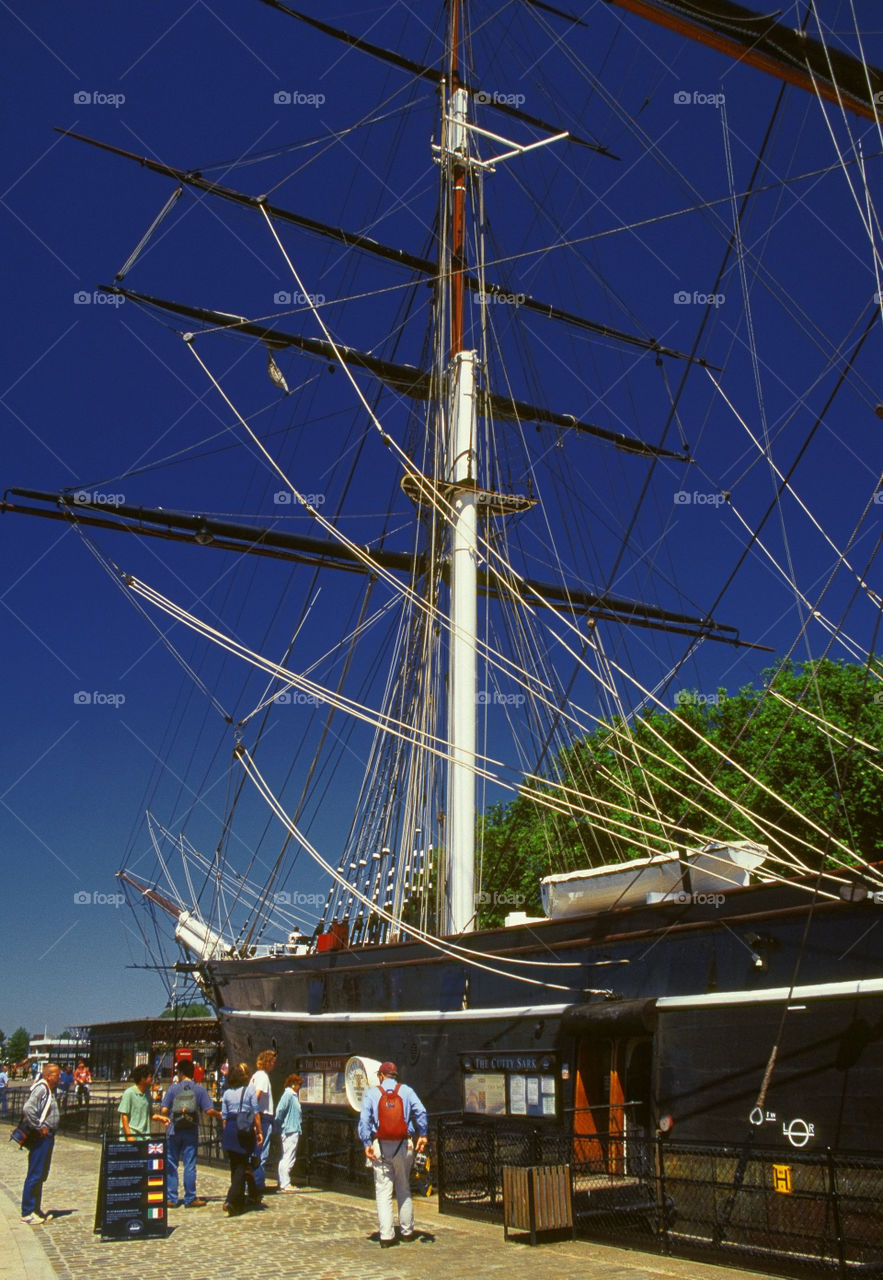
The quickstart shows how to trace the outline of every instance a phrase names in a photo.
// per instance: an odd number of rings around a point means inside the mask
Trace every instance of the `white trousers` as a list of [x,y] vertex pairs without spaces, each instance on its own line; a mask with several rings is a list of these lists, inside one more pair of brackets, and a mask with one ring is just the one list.
[[414,1231],[414,1212],[410,1184],[410,1177],[414,1153],[408,1140],[396,1141],[375,1141],[374,1148],[381,1158],[374,1163],[375,1194],[381,1240],[393,1240],[395,1236],[392,1202],[395,1195],[401,1232],[407,1236]]
[[290,1176],[295,1160],[300,1133],[282,1134],[282,1152],[278,1167],[278,1180],[279,1188],[283,1189],[291,1185]]

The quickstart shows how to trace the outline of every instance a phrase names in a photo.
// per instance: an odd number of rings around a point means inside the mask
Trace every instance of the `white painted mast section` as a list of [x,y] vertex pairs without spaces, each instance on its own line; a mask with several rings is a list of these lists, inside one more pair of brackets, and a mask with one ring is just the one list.
[[[476,801],[475,755],[477,736],[476,692],[477,688],[477,502],[474,490],[477,480],[475,383],[477,356],[475,351],[457,350],[455,340],[449,373],[451,393],[448,448],[448,481],[457,487],[452,496],[450,585],[451,625],[448,701],[448,730],[449,742],[446,880],[447,933],[462,933],[474,929],[475,903],[474,877]],[[461,88],[452,95],[449,161],[453,178],[452,204],[464,200],[468,163],[468,134],[465,127],[469,95]],[[462,333],[462,277],[452,289],[452,313],[459,306],[461,315],[452,314],[452,334]]]

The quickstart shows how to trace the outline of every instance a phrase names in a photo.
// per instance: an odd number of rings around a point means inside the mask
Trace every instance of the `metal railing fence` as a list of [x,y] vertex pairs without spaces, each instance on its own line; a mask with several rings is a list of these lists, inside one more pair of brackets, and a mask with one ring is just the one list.
[[815,1151],[762,1149],[749,1142],[742,1147],[681,1142],[627,1124],[589,1134],[572,1113],[563,1129],[529,1121],[465,1116],[440,1120],[436,1135],[439,1211],[503,1223],[503,1166],[569,1165],[575,1229],[579,1235],[613,1244],[756,1266],[786,1274],[883,1273],[883,1158],[875,1154],[853,1155],[825,1149]]
[[[437,1191],[440,1211],[503,1222],[503,1167],[508,1166],[568,1165],[575,1227],[580,1236],[619,1245],[758,1267],[775,1274],[883,1274],[883,1156],[826,1150],[771,1150],[748,1143],[741,1147],[680,1141],[643,1130],[625,1109],[606,1130],[595,1113],[589,1127],[579,1112],[566,1114],[563,1124],[457,1114],[438,1118],[431,1134],[430,1172],[414,1178],[419,1192]],[[374,1185],[350,1114],[306,1109],[295,1175],[297,1179],[369,1196]],[[60,1133],[93,1141],[118,1130],[118,1096],[108,1096],[80,1106],[71,1098],[62,1107]],[[218,1124],[200,1127],[199,1160],[225,1165]],[[17,1124],[29,1087],[12,1085],[7,1089],[5,1122]]]

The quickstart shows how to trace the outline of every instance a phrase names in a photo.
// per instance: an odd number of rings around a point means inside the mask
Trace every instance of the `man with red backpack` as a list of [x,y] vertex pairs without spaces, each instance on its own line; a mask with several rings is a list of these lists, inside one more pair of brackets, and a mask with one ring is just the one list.
[[414,1090],[398,1081],[398,1069],[393,1062],[383,1062],[378,1071],[379,1085],[366,1090],[363,1096],[358,1131],[366,1156],[373,1166],[381,1248],[396,1245],[392,1205],[393,1192],[397,1203],[401,1239],[405,1244],[414,1240],[414,1212],[410,1186],[410,1176],[415,1152],[422,1153],[427,1147],[428,1112]]

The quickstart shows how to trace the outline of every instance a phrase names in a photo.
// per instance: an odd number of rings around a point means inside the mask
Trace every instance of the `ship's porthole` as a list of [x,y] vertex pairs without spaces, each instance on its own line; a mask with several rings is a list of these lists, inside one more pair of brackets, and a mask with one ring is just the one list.
[[306,1043],[308,1044],[306,1046],[308,1054],[313,1054],[314,1050],[312,1039]]
[[412,1040],[409,1046],[408,1055],[410,1064],[415,1065],[419,1060],[421,1053],[421,1046],[419,1040]]

